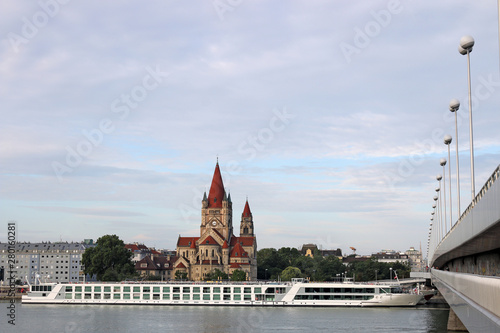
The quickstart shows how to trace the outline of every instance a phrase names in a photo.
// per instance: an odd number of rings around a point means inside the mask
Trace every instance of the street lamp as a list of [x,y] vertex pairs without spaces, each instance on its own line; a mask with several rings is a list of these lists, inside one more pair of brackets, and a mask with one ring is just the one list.
[[268,269],[265,269],[265,280],[267,280],[267,273]]
[[391,267],[389,268],[390,272],[390,280],[392,283],[392,272],[393,268]]
[[437,175],[436,179],[437,179],[439,183],[439,187],[435,188],[436,193],[439,197],[438,210],[438,238],[441,239],[442,231],[442,223],[443,217],[442,198],[440,190],[441,188],[441,181],[442,177],[441,175]]
[[[449,195],[450,215],[450,231],[451,229],[453,224],[452,211],[452,202],[451,183],[451,162],[449,164],[448,162],[449,182]],[[448,161],[451,161],[450,158],[450,145],[452,141],[452,137],[449,135],[445,135],[444,140],[444,144],[447,145],[448,151]]]
[[470,62],[470,51],[471,53],[475,42],[472,36],[468,36],[463,36],[460,40],[460,44],[458,49],[460,54],[467,55],[468,77],[468,87],[469,109],[469,124],[470,146],[470,150],[471,172],[471,192],[472,196],[471,201],[473,201],[475,197],[475,185],[474,162],[473,135],[472,116],[472,110],[471,87]]
[[444,227],[445,235],[446,233],[446,222],[447,218],[446,205],[446,192],[445,173],[445,166],[447,162],[448,161],[444,158],[441,158],[440,160],[440,164],[443,168],[443,199],[444,215],[444,219],[442,222]]
[[455,127],[456,131],[455,136],[456,156],[457,172],[457,201],[458,215],[457,220],[459,219],[461,214],[460,203],[460,191],[459,170],[459,165],[458,144],[458,135],[457,114],[460,106],[460,102],[456,99],[452,99],[450,102],[449,107],[450,111],[454,113],[455,115]]

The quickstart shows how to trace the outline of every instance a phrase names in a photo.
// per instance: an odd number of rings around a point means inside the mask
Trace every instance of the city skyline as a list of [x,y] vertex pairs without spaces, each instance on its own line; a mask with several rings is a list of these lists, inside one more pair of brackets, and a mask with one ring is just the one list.
[[498,132],[500,93],[497,2],[444,1],[437,3],[390,1],[364,4],[290,1],[285,3],[220,1],[185,3],[153,1],[146,6],[129,1],[118,4],[45,0],[35,3],[6,2],[2,13],[0,55],[0,96],[2,100],[0,199],[4,226],[0,228],[0,242],[7,241],[7,221],[16,220],[19,241],[80,241],[114,233],[127,243],[140,242],[152,247],[174,249],[178,236],[194,235],[199,231],[203,193],[209,189],[215,163],[219,161],[223,182],[233,201],[233,221],[239,223],[247,197],[253,214],[258,248],[297,247],[311,242],[325,249],[356,247],[360,254],[375,253],[385,248],[403,251],[421,244],[424,257],[437,174],[442,174],[439,158],[448,158],[443,136],[452,135],[451,154],[453,217],[456,221],[455,126],[448,104],[452,98],[460,99],[459,123],[461,211],[470,203],[470,179],[466,58],[457,51],[461,36],[471,35],[477,41],[471,54],[476,193],[499,164],[500,136]]

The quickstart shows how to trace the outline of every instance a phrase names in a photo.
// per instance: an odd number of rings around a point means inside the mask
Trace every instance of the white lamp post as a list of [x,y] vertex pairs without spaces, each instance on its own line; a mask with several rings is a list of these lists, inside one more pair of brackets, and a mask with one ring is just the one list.
[[[452,210],[452,202],[451,183],[451,162],[448,163],[449,181],[449,198],[450,218],[450,231],[453,225]],[[444,140],[444,144],[447,145],[448,151],[448,161],[450,161],[450,145],[452,141],[452,137],[449,135],[445,135]]]
[[474,162],[473,135],[472,116],[472,110],[471,87],[470,62],[470,53],[472,51],[474,44],[474,39],[470,36],[463,36],[460,40],[460,44],[458,49],[460,54],[467,55],[468,77],[468,87],[469,109],[469,124],[470,146],[470,150],[471,172],[471,192],[472,196],[471,200],[474,200],[475,196],[475,185]]
[[443,202],[444,214],[444,218],[442,222],[443,224],[444,230],[444,232],[443,237],[447,232],[446,223],[447,219],[446,204],[446,192],[445,173],[445,166],[447,162],[448,161],[444,158],[441,158],[440,160],[440,164],[443,168]]
[[449,107],[450,111],[454,113],[455,115],[455,127],[456,131],[455,135],[456,151],[457,176],[457,203],[458,215],[457,220],[459,219],[461,215],[460,200],[460,191],[459,170],[459,165],[458,144],[458,135],[457,114],[458,110],[460,106],[460,102],[456,99],[452,99],[450,102]]

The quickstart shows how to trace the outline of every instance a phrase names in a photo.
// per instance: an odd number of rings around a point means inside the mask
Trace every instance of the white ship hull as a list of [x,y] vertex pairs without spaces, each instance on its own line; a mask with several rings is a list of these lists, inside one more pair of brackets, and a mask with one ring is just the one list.
[[189,283],[98,283],[76,284],[50,284],[31,286],[29,294],[22,297],[22,302],[26,304],[98,304],[121,305],[189,305],[224,306],[285,306],[364,307],[415,306],[424,296],[410,292],[395,292],[396,288],[389,286],[354,283],[307,283],[303,282],[285,283],[220,283],[193,282]]

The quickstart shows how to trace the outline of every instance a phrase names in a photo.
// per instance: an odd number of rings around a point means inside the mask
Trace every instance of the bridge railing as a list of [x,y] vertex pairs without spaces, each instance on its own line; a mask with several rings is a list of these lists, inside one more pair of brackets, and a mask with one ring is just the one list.
[[429,245],[429,249],[428,258],[432,259],[431,260],[430,265],[431,267],[436,258],[435,256],[439,251],[440,246],[445,242],[447,238],[451,237],[454,231],[460,227],[461,223],[467,220],[469,216],[474,208],[481,200],[500,177],[500,166],[499,164],[474,198],[469,205],[460,216],[449,231],[445,235],[438,239],[437,234],[437,228],[432,228],[431,235],[431,241]]

